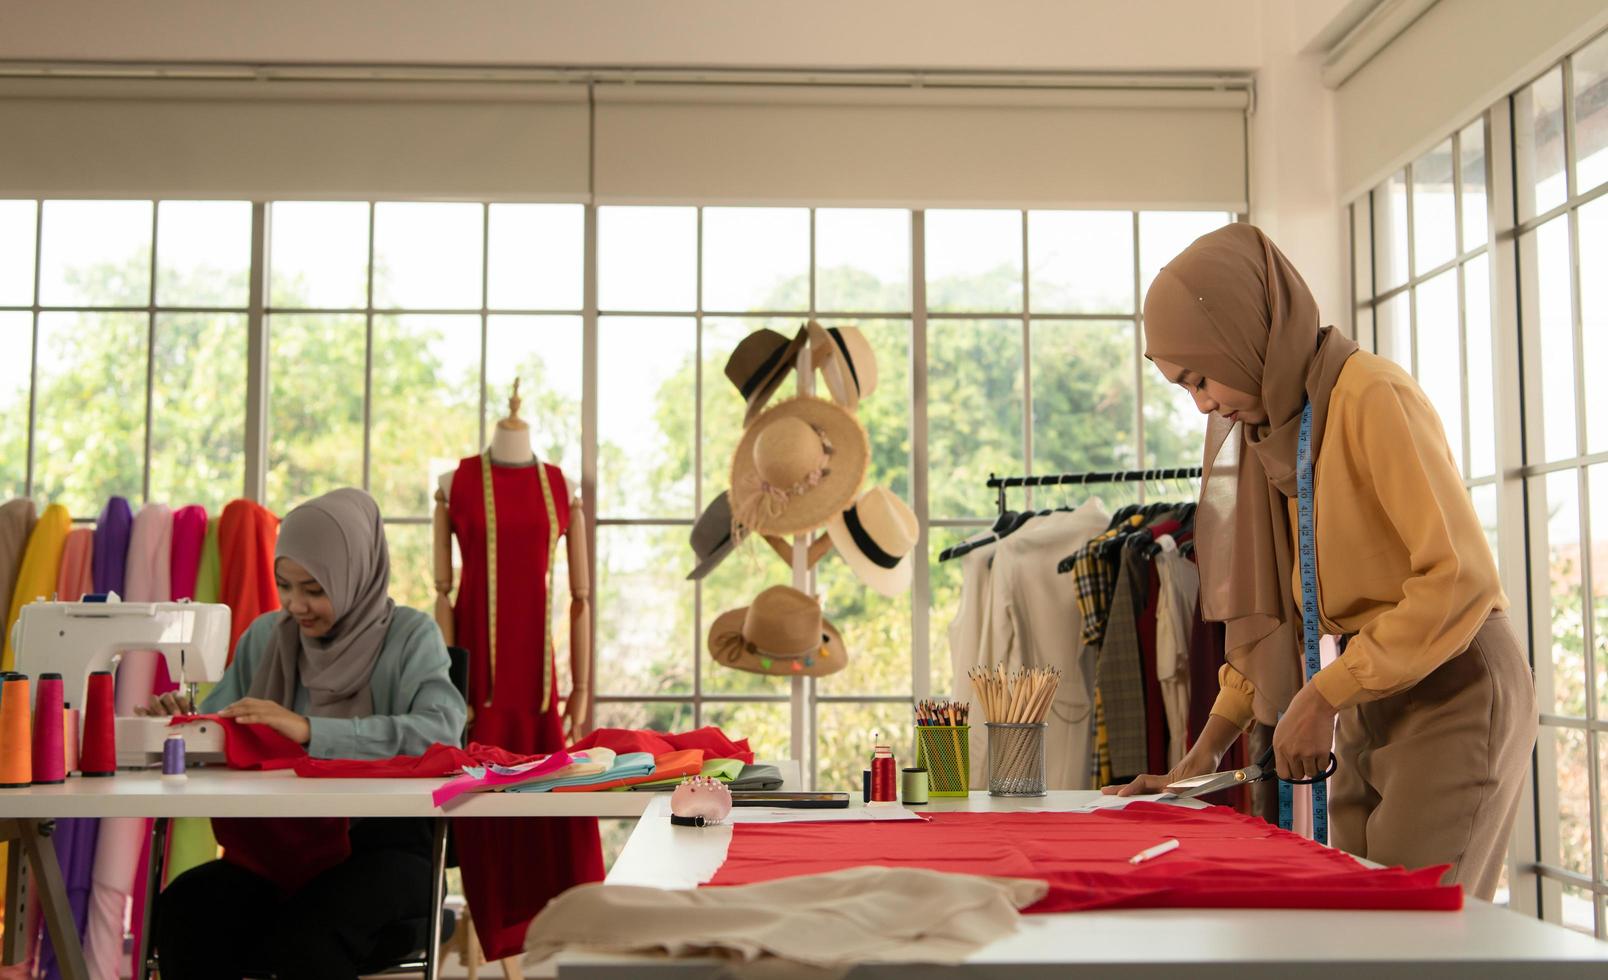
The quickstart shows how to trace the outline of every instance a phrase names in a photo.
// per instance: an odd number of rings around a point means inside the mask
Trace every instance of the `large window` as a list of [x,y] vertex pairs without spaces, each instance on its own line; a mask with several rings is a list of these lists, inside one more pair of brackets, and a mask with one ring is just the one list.
[[1608,298],[1595,271],[1608,262],[1608,41],[1597,39],[1492,108],[1351,206],[1359,336],[1412,370],[1439,411],[1477,508],[1494,539],[1522,631],[1527,617],[1541,723],[1536,752],[1533,823],[1522,814],[1514,856],[1514,904],[1538,907],[1545,917],[1608,939],[1608,626],[1608,393],[1593,372],[1608,362]]
[[[714,617],[792,575],[760,541],[748,544],[701,583],[687,583],[689,527],[703,506],[726,487],[743,405],[722,370],[737,341],[762,325],[791,335],[807,317],[862,329],[879,356],[878,388],[860,407],[873,444],[869,477],[914,503],[937,548],[991,518],[987,475],[1198,463],[1201,423],[1191,404],[1142,363],[1141,297],[1156,269],[1196,236],[1233,219],[1223,212],[1023,211],[599,206],[506,203],[346,202],[0,201],[0,339],[11,352],[0,372],[0,493],[64,501],[78,518],[92,518],[109,494],[218,508],[237,495],[258,496],[276,513],[338,484],[368,487],[386,515],[398,600],[427,609],[432,601],[429,521],[435,479],[484,444],[517,376],[538,454],[560,463],[577,487],[594,475],[598,724],[680,728],[714,723],[751,738],[762,757],[799,756],[818,786],[853,786],[872,730],[905,731],[910,697],[950,688],[946,631],[958,590],[958,570],[920,556],[912,594],[889,599],[863,588],[835,557],[820,564],[815,585],[850,647],[850,667],[815,683],[735,673],[710,661],[703,637]],[[1107,493],[1110,507],[1147,492],[1135,486]],[[566,644],[561,595],[556,640]]]

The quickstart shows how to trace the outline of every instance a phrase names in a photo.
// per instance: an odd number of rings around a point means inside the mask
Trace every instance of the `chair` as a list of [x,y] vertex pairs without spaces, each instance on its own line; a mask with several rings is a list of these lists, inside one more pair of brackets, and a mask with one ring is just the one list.
[[[398,920],[381,937],[392,941],[380,945],[395,947],[407,941],[412,952],[399,959],[393,958],[360,964],[360,974],[364,976],[388,976],[417,973],[433,980],[429,951],[433,945],[438,951],[452,936],[456,929],[457,919],[456,912],[445,904],[445,868],[456,865],[455,857],[449,859],[448,820],[437,815],[432,844],[432,858],[437,870],[434,880],[432,902],[433,914],[415,919]],[[450,680],[467,702],[470,653],[462,647],[448,647]],[[154,883],[165,878],[165,854],[166,818],[158,818],[156,830],[159,846],[153,845],[152,881],[151,896],[154,901],[156,889]],[[145,975],[160,968],[155,948],[147,950],[143,963]],[[280,980],[272,971],[254,971],[244,974],[245,980]],[[153,901],[147,905],[152,910],[143,934],[147,937],[153,934],[155,905]]]

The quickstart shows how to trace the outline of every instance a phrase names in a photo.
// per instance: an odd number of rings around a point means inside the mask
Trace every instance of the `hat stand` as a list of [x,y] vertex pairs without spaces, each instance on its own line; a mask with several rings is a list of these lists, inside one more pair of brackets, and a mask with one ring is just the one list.
[[[802,765],[806,764],[805,748],[813,747],[812,714],[807,711],[806,685],[807,679],[801,676],[795,676],[791,678],[790,701],[791,722],[790,743],[792,755]],[[812,532],[805,532],[794,535],[792,543],[792,587],[807,595],[814,595],[815,576],[809,557]],[[814,394],[815,382],[810,344],[805,343],[798,354],[796,375],[799,395],[810,396]],[[814,772],[813,765],[805,771]]]

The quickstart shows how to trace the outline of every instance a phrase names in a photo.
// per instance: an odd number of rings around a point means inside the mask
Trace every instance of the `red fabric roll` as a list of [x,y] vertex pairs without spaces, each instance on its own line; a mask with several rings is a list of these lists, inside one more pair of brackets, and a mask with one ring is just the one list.
[[[1042,913],[1124,908],[1302,908],[1452,911],[1462,908],[1463,894],[1459,886],[1439,884],[1449,865],[1416,870],[1366,868],[1350,856],[1220,806],[1201,810],[1137,801],[1123,809],[1081,813],[933,813],[922,822],[827,824],[735,825],[727,859],[709,885],[736,885],[868,865],[924,868],[947,872],[1035,878],[1050,884],[1048,895],[1025,912]],[[1132,855],[1171,838],[1181,841],[1177,850],[1137,865],[1128,863]]]
[[273,562],[279,519],[256,502],[235,499],[224,507],[219,524],[220,570],[220,600],[231,607],[232,618],[228,657],[231,663],[240,636],[257,617],[280,607],[273,572]]

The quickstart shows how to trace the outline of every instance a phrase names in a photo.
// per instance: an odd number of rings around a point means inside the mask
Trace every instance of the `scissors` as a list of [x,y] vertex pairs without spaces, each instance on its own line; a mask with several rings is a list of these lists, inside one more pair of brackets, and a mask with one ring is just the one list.
[[[1166,785],[1164,792],[1180,799],[1188,799],[1230,788],[1266,780],[1280,778],[1273,766],[1274,750],[1270,746],[1254,764],[1241,769],[1212,773],[1188,778]],[[1336,772],[1338,764],[1335,754],[1330,752],[1328,770],[1314,777],[1283,780],[1292,784],[1313,784],[1325,781]]]

